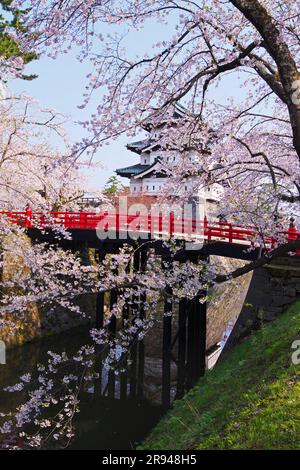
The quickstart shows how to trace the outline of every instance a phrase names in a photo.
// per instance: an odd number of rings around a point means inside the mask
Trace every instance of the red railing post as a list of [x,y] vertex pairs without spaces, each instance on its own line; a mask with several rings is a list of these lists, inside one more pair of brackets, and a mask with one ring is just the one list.
[[287,235],[287,239],[289,243],[290,242],[296,240],[298,238],[297,235],[297,230],[295,226],[295,220],[292,216],[290,219],[290,223]]
[[151,218],[151,213],[149,209],[148,212],[147,221],[148,233],[151,234],[151,238],[152,238],[152,233],[151,233],[152,229],[152,225],[151,223],[152,219]]
[[163,226],[162,212],[159,212],[158,228],[159,234],[162,234]]
[[[108,229],[109,225],[108,220],[107,222],[104,226],[104,231],[107,232],[108,232]],[[108,211],[106,211],[103,213],[103,217],[104,219],[108,217]]]
[[229,237],[229,243],[232,243],[233,241],[233,233],[232,224],[229,224],[229,235],[228,233]]
[[70,228],[70,217],[68,212],[65,213],[64,222],[64,228],[66,229]]
[[[288,242],[294,241],[298,239],[299,238],[295,224],[295,220],[292,216],[290,219],[290,223],[288,232],[287,237]],[[299,256],[300,254],[300,248],[299,248],[295,250],[296,255]]]
[[140,231],[141,229],[141,224],[140,211],[136,211],[136,213],[135,218],[138,219],[138,223],[134,225],[136,226],[135,227],[136,231]]
[[205,214],[204,219],[204,236],[208,235],[207,234],[208,222],[208,220]]
[[81,229],[85,229],[86,227],[86,213],[82,212],[80,212],[79,217],[79,228]]
[[120,231],[120,215],[117,211],[116,216],[116,231],[118,235]]
[[192,234],[196,233],[197,225],[197,220],[193,218],[192,219]]
[[171,212],[170,215],[170,236],[171,238],[174,234],[174,212]]
[[181,225],[181,229],[182,235],[185,235],[185,227],[186,229],[185,224],[186,226],[185,222],[184,213],[183,211],[181,222],[182,222]]
[[208,225],[208,220],[206,214],[204,217],[204,228],[206,229]]
[[32,228],[32,209],[30,207],[26,206],[25,213],[25,227],[28,228]]

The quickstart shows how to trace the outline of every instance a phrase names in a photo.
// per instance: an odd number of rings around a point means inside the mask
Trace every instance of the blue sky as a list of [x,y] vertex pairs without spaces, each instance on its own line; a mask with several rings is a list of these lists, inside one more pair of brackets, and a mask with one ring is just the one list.
[[[23,92],[37,99],[43,107],[48,107],[60,112],[70,117],[70,121],[66,125],[67,130],[72,140],[79,140],[85,133],[80,125],[76,125],[74,121],[83,121],[89,118],[89,110],[80,110],[76,107],[81,103],[81,98],[86,80],[86,75],[90,68],[85,64],[80,64],[76,59],[74,53],[54,60],[46,57],[44,57],[36,61],[26,68],[26,73],[34,73],[38,75],[38,78],[32,81],[15,80],[9,84],[9,89],[15,93],[19,93]],[[138,156],[126,150],[125,146],[128,140],[122,136],[118,141],[106,146],[97,153],[96,161],[103,163],[103,168],[87,171],[88,179],[92,186],[98,189],[103,187],[109,176],[111,176],[116,168],[125,166],[136,163]]]
[[[44,56],[28,65],[24,71],[28,74],[35,74],[39,77],[32,81],[14,80],[9,85],[9,89],[15,93],[25,93],[37,99],[42,106],[54,109],[71,117],[70,121],[66,127],[72,141],[78,141],[87,134],[80,125],[76,125],[75,121],[84,121],[89,119],[91,111],[97,106],[97,96],[94,95],[90,109],[79,110],[78,106],[82,101],[82,96],[87,81],[86,75],[92,71],[89,63],[81,63],[75,58],[78,51],[75,46],[71,52],[55,59]],[[138,163],[140,157],[126,149],[128,138],[122,136],[115,141],[99,150],[96,157],[95,162],[101,162],[102,167],[92,170],[85,171],[88,177],[89,183],[96,189],[102,188],[109,177],[114,174],[115,169]],[[125,38],[124,42],[128,53],[133,58],[145,51],[150,52],[153,43],[169,37],[173,34],[176,20],[174,19],[166,25],[158,24],[151,22],[139,31],[131,31]],[[125,26],[106,26],[101,24],[101,34],[110,34],[114,32],[125,33]],[[128,179],[122,179],[124,184],[128,184]],[[141,138],[141,134],[136,137]]]
[[[38,78],[32,81],[14,80],[9,85],[10,90],[16,93],[24,92],[38,100],[42,106],[54,109],[70,117],[70,121],[66,127],[72,141],[80,140],[86,134],[80,125],[76,125],[74,121],[86,121],[89,117],[91,109],[80,110],[76,107],[80,104],[86,81],[86,75],[91,71],[89,63],[79,63],[76,59],[76,49],[70,53],[54,60],[45,56],[33,62],[26,67],[26,73],[38,74]],[[102,163],[102,168],[86,172],[90,184],[95,190],[103,187],[109,176],[113,175],[115,169],[137,163],[139,159],[138,155],[132,153],[125,148],[128,138],[122,136],[116,141],[98,151],[95,161]],[[151,52],[152,43],[171,36],[174,31],[174,24],[163,25],[152,23],[143,30],[138,32],[134,32],[126,38],[127,49],[132,57],[145,51]],[[238,83],[232,76],[224,77],[223,86],[213,90],[213,95],[220,101],[226,101],[227,97],[233,94],[238,97],[243,94],[238,88]],[[92,107],[97,105],[97,96],[95,95],[91,103]],[[128,179],[122,181],[128,184]]]

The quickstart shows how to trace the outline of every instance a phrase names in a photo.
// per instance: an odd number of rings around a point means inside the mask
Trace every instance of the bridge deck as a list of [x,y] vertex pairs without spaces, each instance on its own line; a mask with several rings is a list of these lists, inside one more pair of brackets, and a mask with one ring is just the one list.
[[[185,242],[185,250],[203,252],[207,254],[215,254],[243,259],[255,259],[260,248],[258,241],[258,228],[251,226],[241,226],[223,221],[213,221],[176,217],[172,211],[169,215],[157,214],[124,214],[103,212],[51,212],[47,213],[33,212],[30,208],[23,211],[1,211],[0,215],[11,223],[27,228],[34,238],[51,239],[51,230],[55,231],[60,227],[72,233],[72,239],[76,241],[87,242],[89,246],[97,248],[101,245],[107,249],[110,245],[112,249],[125,243],[150,240],[161,246],[161,241],[167,239],[181,240]],[[272,249],[281,244],[300,238],[300,234],[294,226],[285,231],[281,230],[274,235],[264,237],[264,251]],[[38,233],[42,230],[48,229],[46,234]]]

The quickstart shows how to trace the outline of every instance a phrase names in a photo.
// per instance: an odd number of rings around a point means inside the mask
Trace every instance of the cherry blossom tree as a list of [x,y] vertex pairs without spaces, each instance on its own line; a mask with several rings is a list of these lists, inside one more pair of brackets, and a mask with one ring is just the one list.
[[[74,43],[81,49],[79,60],[91,60],[92,68],[82,106],[86,106],[95,97],[98,88],[104,90],[104,96],[99,101],[96,112],[86,126],[92,136],[87,144],[91,152],[107,140],[125,132],[132,134],[149,119],[155,122],[165,119],[174,103],[182,102],[190,111],[185,121],[165,137],[165,150],[181,150],[183,162],[190,147],[197,152],[199,157],[192,170],[205,185],[216,180],[227,187],[223,199],[223,209],[229,215],[243,221],[270,227],[282,212],[293,211],[296,215],[299,198],[298,170],[300,153],[299,80],[298,2],[272,1],[225,1],[203,0],[196,3],[191,1],[91,1],[85,2],[32,2],[27,19],[28,28],[37,34],[33,46],[54,56],[68,51]],[[157,21],[166,34],[158,43],[153,37],[153,52],[147,46],[134,55],[128,46],[128,36],[142,38]],[[216,91],[225,88],[232,79],[232,93],[228,100],[216,99]],[[176,179],[185,179],[184,164],[180,161],[172,171]],[[209,153],[202,150],[209,146]],[[20,1],[15,5],[22,6]]]
[[[233,222],[255,225],[258,229],[258,241],[263,244],[265,234],[274,235],[279,226],[286,227],[291,213],[299,220],[300,183],[299,174],[300,142],[300,82],[299,1],[271,0],[177,0],[89,0],[85,1],[71,0],[26,1],[15,0],[11,6],[23,10],[22,18],[28,33],[17,36],[22,48],[55,57],[67,53],[76,45],[79,61],[90,61],[91,68],[81,108],[97,100],[96,111],[84,125],[90,137],[72,147],[72,157],[79,157],[84,151],[92,155],[102,145],[124,133],[132,137],[140,127],[160,128],[160,143],[166,154],[180,153],[177,163],[165,167],[173,185],[181,184],[192,175],[196,175],[201,186],[219,182],[224,188],[219,210]],[[149,272],[133,274],[125,269],[133,253],[127,249],[99,268],[85,268],[70,258],[61,262],[57,271],[64,273],[65,284],[57,291],[64,302],[69,285],[77,283],[79,292],[127,288],[127,294],[121,295],[111,314],[118,316],[127,300],[139,289],[140,294],[147,294],[150,325],[159,294],[167,295],[169,285],[175,298],[194,295],[203,288],[242,274],[298,247],[299,240],[276,248],[262,258],[230,274],[218,275],[204,263],[197,266],[188,263],[184,266],[174,265],[168,274],[153,264]],[[57,405],[56,387],[47,374],[58,371],[56,366],[71,359],[53,355],[45,371],[41,374],[38,386],[13,418],[2,425],[2,430],[8,432],[14,424],[20,427],[34,420],[38,429],[34,437],[29,436],[29,444],[40,446],[50,437],[56,439],[72,437],[72,419],[78,407],[78,393],[83,377],[94,378],[89,374],[66,375],[60,378],[65,387],[60,410],[51,420],[40,419],[43,406]],[[132,336],[146,331],[149,325],[143,323],[132,326],[111,343],[104,330],[92,332],[95,344],[109,344],[108,362],[113,363],[117,355],[116,349],[121,346],[121,355],[128,349]],[[5,300],[14,309],[21,310],[33,291],[37,297],[38,283],[45,268],[44,256],[55,256],[50,250],[48,255],[42,250],[31,256],[32,269],[40,274],[33,280],[22,279],[23,295],[16,299]],[[91,366],[90,358],[96,351],[85,348],[70,362],[79,361],[81,371],[87,372]],[[186,110],[184,119],[174,122],[173,106],[181,104]],[[42,302],[42,292],[58,290],[54,281],[39,291]],[[31,378],[25,377],[14,389],[26,387]],[[157,38],[152,32],[158,23],[160,31]],[[197,157],[192,161],[187,160],[191,151]],[[138,51],[131,46],[139,38]],[[149,34],[154,38],[149,48]],[[113,267],[120,266],[117,274]]]
[[[28,303],[38,299],[40,291],[38,287],[42,276],[46,277],[46,271],[55,271],[57,263],[57,255],[54,250],[47,250],[41,245],[35,245],[28,242],[24,228],[6,218],[6,213],[14,210],[23,211],[28,207],[45,213],[65,207],[78,209],[78,200],[83,194],[84,181],[74,166],[74,159],[69,157],[67,140],[63,125],[65,118],[50,110],[41,109],[33,99],[26,97],[7,97],[0,102],[1,117],[0,122],[1,133],[0,146],[0,170],[1,174],[0,191],[1,211],[5,212],[0,219],[1,269],[8,258],[24,260],[20,263],[16,262],[12,279],[1,279],[1,326],[5,321],[7,312],[12,311],[16,313],[24,310],[25,314]],[[53,134],[58,137],[64,143],[64,153],[61,145],[56,148],[50,147],[48,142],[52,139]],[[77,262],[71,252],[69,259],[61,254],[67,265],[73,263],[74,270]],[[39,268],[45,271],[38,274]],[[61,236],[68,236],[62,231]],[[20,296],[15,291],[19,288]],[[45,288],[43,296],[49,288]]]
[[[14,334],[18,323],[29,315],[29,306],[34,303],[43,308],[50,314],[60,307],[84,317],[86,313],[75,303],[79,295],[117,290],[119,294],[118,300],[109,314],[120,319],[125,304],[129,302],[133,295],[147,297],[144,307],[148,314],[143,321],[136,316],[136,320],[125,325],[113,340],[106,327],[110,320],[107,316],[104,329],[90,331],[94,346],[83,346],[73,358],[49,352],[49,363],[37,368],[38,379],[28,374],[22,376],[19,383],[6,389],[12,393],[28,389],[30,397],[19,408],[6,416],[1,416],[1,434],[11,436],[4,444],[11,448],[15,446],[14,433],[18,431],[24,445],[37,446],[51,445],[55,442],[68,443],[73,436],[73,418],[79,407],[80,402],[78,397],[82,387],[95,379],[95,375],[91,369],[98,347],[108,349],[105,364],[108,369],[124,367],[124,359],[121,365],[115,359],[121,355],[126,357],[136,337],[142,338],[154,322],[154,313],[161,295],[165,293],[168,286],[173,285],[174,296],[194,296],[204,283],[199,276],[200,267],[187,263],[183,268],[174,266],[172,273],[162,271],[154,256],[150,256],[147,267],[151,272],[151,281],[147,272],[135,272],[126,268],[134,255],[134,249],[126,247],[117,255],[110,257],[100,265],[85,265],[80,257],[68,250],[42,243],[32,244],[26,236],[26,230],[17,224],[12,223],[3,214],[0,219],[1,269],[10,257],[15,260],[12,276],[0,279],[0,330]],[[83,185],[77,169],[80,164],[74,157],[69,147],[63,126],[64,118],[50,110],[42,110],[32,99],[23,97],[7,97],[1,104],[1,119],[0,168],[1,174],[0,195],[2,208],[6,211],[23,210],[27,206],[46,215],[51,211],[64,208],[78,210]],[[48,145],[53,133],[63,140],[65,145],[64,152]],[[57,239],[67,239],[71,236],[62,228],[53,224]],[[46,406],[55,410],[53,416],[45,419],[42,414]],[[32,423],[37,431],[27,435],[23,428]]]
[[[74,169],[74,161],[67,157],[67,138],[63,126],[65,119],[62,115],[48,109],[43,109],[31,98],[23,96],[16,97],[8,96],[0,101],[0,110],[1,114],[0,123],[1,130],[0,151],[0,169],[1,173],[0,196],[2,210],[7,209],[23,210],[26,205],[30,205],[33,209],[42,207],[49,210],[53,209],[79,199],[83,194],[84,181],[79,176],[79,172]],[[58,141],[57,148],[50,147],[48,141],[54,138]]]

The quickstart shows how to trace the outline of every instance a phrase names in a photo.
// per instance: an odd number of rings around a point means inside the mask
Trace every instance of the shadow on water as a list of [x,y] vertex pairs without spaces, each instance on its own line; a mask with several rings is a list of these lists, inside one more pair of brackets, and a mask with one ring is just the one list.
[[[96,354],[97,358],[93,365],[93,370],[99,374],[92,384],[88,383],[81,395],[80,413],[76,414],[75,427],[75,438],[71,445],[77,449],[108,449],[123,450],[130,449],[143,440],[162,415],[163,411],[168,409],[174,398],[181,398],[186,390],[192,387],[205,370],[206,322],[206,303],[200,303],[201,295],[191,299],[182,299],[178,306],[170,304],[169,298],[165,302],[163,308],[157,312],[155,323],[141,342],[136,335],[131,345],[128,360],[118,376],[104,367],[105,351],[101,350]],[[23,373],[35,373],[36,365],[46,363],[48,359],[47,350],[59,353],[65,351],[69,357],[75,354],[81,346],[91,344],[89,327],[80,327],[34,342],[7,352],[7,364],[0,367],[0,412],[12,411],[26,399],[24,392],[13,393],[3,392],[3,387],[15,384]],[[110,320],[110,334],[115,335],[118,322]],[[132,309],[131,316],[136,315],[136,311]],[[110,304],[117,302],[114,296]],[[172,315],[169,314],[172,306]]]
[[[97,392],[96,386],[91,388],[90,393],[84,392],[81,397],[80,413],[75,418],[76,437],[69,448],[76,449],[87,449],[104,450],[108,449],[123,450],[134,448],[137,443],[142,441],[158,421],[162,414],[162,408],[156,401],[148,398],[141,399],[128,397],[121,400],[118,394],[118,383],[116,380],[116,398],[104,396]],[[37,363],[45,363],[48,358],[47,351],[61,352],[65,351],[69,354],[75,353],[81,345],[91,343],[88,327],[81,327],[60,334],[42,339],[8,351],[6,365],[0,366],[0,412],[13,411],[25,398],[24,392],[12,393],[4,392],[3,387],[14,385],[22,374],[34,372]],[[103,373],[104,383],[105,378]]]
[[114,450],[129,450],[135,447],[137,443],[144,439],[158,421],[161,416],[161,407],[153,405],[148,402],[140,403],[136,400],[115,400],[107,398],[90,399],[89,397],[84,397],[81,404],[82,410],[77,425],[77,435],[70,448],[72,449],[105,450],[109,449]]

